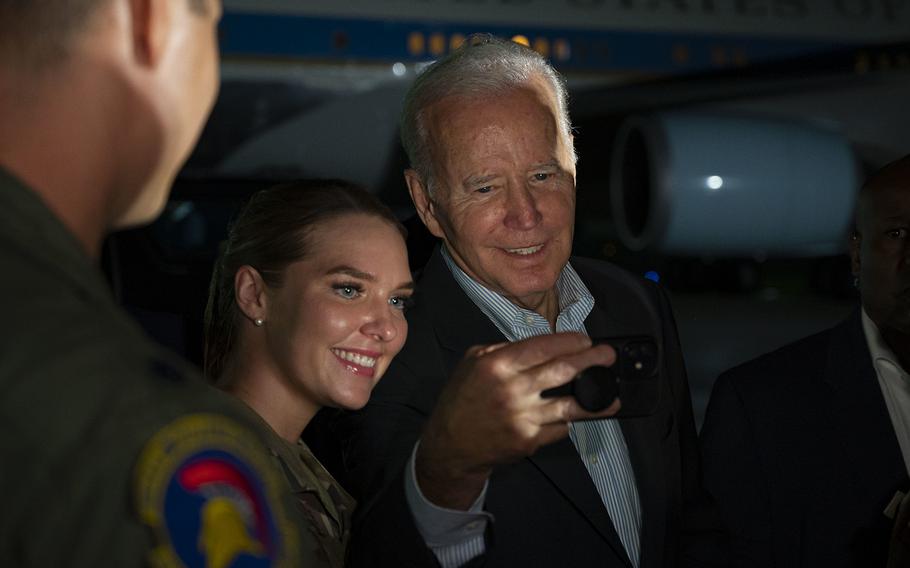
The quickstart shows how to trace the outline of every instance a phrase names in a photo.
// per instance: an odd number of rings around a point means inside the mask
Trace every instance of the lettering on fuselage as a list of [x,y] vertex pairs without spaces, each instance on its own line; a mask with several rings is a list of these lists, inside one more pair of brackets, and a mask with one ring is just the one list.
[[780,36],[794,38],[825,38],[848,42],[905,40],[910,24],[910,0],[224,0],[226,10],[339,18],[382,19],[393,21],[432,21],[440,24],[455,23],[540,27],[544,21],[547,28],[611,31],[627,30],[690,33],[715,33],[754,36]]

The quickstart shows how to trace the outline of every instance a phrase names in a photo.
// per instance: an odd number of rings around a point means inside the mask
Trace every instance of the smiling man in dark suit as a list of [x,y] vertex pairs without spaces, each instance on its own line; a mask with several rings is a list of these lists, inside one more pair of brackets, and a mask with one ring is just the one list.
[[898,490],[907,491],[910,459],[910,321],[910,155],[890,165],[871,177],[861,190],[850,251],[863,305],[843,323],[722,374],[714,387],[702,434],[706,486],[716,499],[730,534],[737,567],[885,567],[893,521],[886,516]]
[[[670,308],[656,285],[605,263],[571,257],[575,201],[575,157],[563,81],[538,53],[512,42],[476,38],[420,75],[407,96],[402,119],[402,139],[412,164],[404,175],[421,220],[442,243],[425,267],[409,319],[409,340],[364,410],[336,421],[349,483],[362,504],[352,549],[355,565],[459,565],[655,567],[677,566],[688,543],[683,523],[699,504],[697,448],[689,392]],[[609,420],[617,405],[596,415],[583,411],[572,397],[542,398],[540,392],[567,382],[585,366],[612,364],[615,352],[607,347],[591,347],[587,336],[651,335],[661,347],[661,398],[653,415]]]

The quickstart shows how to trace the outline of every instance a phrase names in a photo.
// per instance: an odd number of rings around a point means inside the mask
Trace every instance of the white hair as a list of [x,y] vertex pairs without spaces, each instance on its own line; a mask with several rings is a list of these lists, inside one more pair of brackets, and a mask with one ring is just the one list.
[[540,54],[520,44],[488,35],[476,35],[469,38],[461,47],[426,68],[417,78],[405,96],[400,124],[401,141],[412,167],[419,175],[428,191],[432,194],[435,178],[426,125],[424,121],[424,111],[433,103],[447,97],[456,96],[470,98],[492,97],[527,84],[535,78],[543,79],[550,87],[556,99],[559,129],[567,148],[572,149],[572,160],[576,160],[568,108],[568,95],[563,78]]

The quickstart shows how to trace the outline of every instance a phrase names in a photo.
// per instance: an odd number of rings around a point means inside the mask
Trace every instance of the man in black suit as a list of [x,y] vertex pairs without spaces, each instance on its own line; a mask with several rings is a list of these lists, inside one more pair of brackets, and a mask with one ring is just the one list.
[[[699,504],[696,438],[687,381],[669,305],[656,285],[601,262],[570,258],[575,202],[575,157],[562,80],[540,55],[520,45],[487,38],[471,42],[420,75],[405,100],[401,136],[413,167],[404,174],[421,221],[442,241],[424,270],[412,310],[408,312],[409,340],[364,410],[336,421],[348,482],[362,504],[352,550],[352,563],[371,565],[431,565],[560,566],[675,567],[684,550],[684,522]],[[650,416],[609,420],[618,404],[596,415],[583,411],[572,397],[543,398],[541,392],[568,382],[582,368],[613,363],[614,351],[607,346],[591,347],[587,336],[650,335],[661,345],[661,394],[657,410]]]
[[864,185],[859,196],[855,227],[850,246],[854,274],[861,292],[862,307],[841,324],[728,371],[715,384],[701,436],[706,487],[716,500],[730,533],[737,566],[774,567],[884,567],[893,523],[883,511],[895,509],[897,490],[907,491],[910,459],[910,386],[906,370],[910,368],[910,155],[884,168]]

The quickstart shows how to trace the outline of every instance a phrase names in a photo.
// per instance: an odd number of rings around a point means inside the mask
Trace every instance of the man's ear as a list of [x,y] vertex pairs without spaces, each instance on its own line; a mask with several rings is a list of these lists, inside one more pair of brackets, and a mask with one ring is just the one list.
[[849,242],[849,252],[851,260],[851,268],[852,274],[856,277],[860,277],[861,267],[861,251],[862,235],[855,227],[850,233]]
[[173,32],[172,27],[178,2],[171,0],[129,0],[129,7],[131,16],[133,47],[133,52],[137,61],[146,66],[154,68],[162,60]]
[[268,317],[268,298],[266,286],[259,272],[254,268],[248,265],[244,265],[239,268],[235,274],[234,283],[235,300],[241,312],[251,321],[261,320],[266,321]]
[[439,219],[437,217],[437,206],[430,197],[426,185],[416,170],[411,169],[407,169],[404,173],[405,178],[412,201],[422,222],[433,235],[439,238],[443,238],[444,236]]

